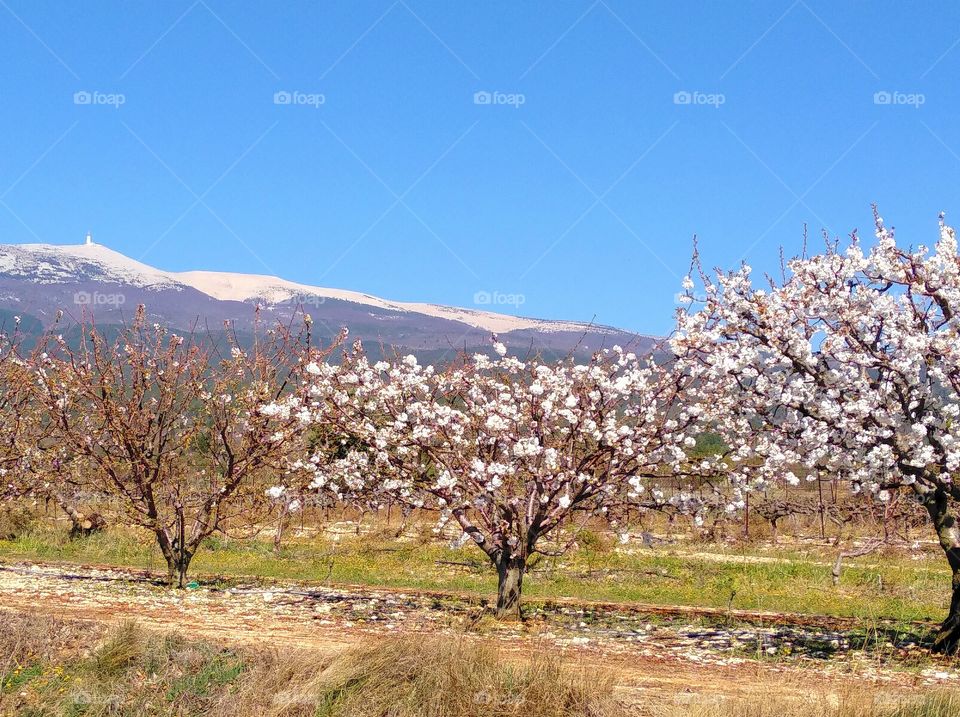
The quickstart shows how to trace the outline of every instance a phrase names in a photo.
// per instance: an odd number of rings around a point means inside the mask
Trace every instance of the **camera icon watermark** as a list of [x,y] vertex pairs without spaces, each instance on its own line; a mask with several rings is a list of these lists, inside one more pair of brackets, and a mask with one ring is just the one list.
[[926,103],[926,96],[922,93],[908,93],[897,91],[885,91],[878,91],[873,94],[873,104],[883,106],[911,106],[917,109]]
[[473,103],[476,105],[500,105],[511,106],[517,109],[526,103],[526,98],[524,94],[520,93],[508,93],[497,91],[486,91],[482,90],[473,93]]
[[480,306],[511,306],[518,310],[526,302],[526,298],[524,294],[520,293],[511,293],[496,291],[480,290],[474,293],[473,300],[474,304]]
[[290,91],[282,90],[274,93],[272,102],[276,105],[284,105],[312,107],[316,109],[325,104],[327,99],[323,93],[307,93],[299,91]]
[[709,106],[718,108],[726,103],[726,96],[722,93],[706,93],[698,91],[690,91],[682,90],[673,93],[673,104],[678,105]]
[[76,105],[101,106],[110,106],[118,109],[127,102],[124,94],[120,93],[107,93],[96,91],[79,90],[73,93],[73,103]]
[[122,293],[107,293],[80,291],[74,293],[73,300],[75,305],[82,306],[104,306],[116,308],[126,303],[126,296]]

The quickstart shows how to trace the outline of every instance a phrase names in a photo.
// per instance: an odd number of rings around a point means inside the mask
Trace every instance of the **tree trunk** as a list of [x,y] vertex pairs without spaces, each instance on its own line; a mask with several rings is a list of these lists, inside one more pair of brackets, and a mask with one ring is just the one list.
[[955,516],[951,513],[948,493],[940,487],[920,496],[936,529],[941,547],[945,553],[952,572],[952,595],[949,612],[947,617],[935,635],[932,652],[944,654],[956,654],[960,645],[960,527]]
[[951,655],[957,654],[960,645],[960,572],[954,570],[952,580],[952,596],[948,616],[935,635],[932,652]]
[[285,520],[283,516],[281,516],[274,535],[273,548],[274,554],[279,555],[281,551],[283,534],[285,525]]
[[743,529],[743,536],[745,540],[749,541],[750,537],[750,524],[749,520],[750,516],[750,495],[748,492],[745,496],[744,520]]
[[507,557],[497,561],[498,579],[498,592],[495,617],[502,620],[520,620],[522,617],[520,601],[523,575],[525,570],[525,560],[521,558]]
[[822,541],[826,538],[825,527],[825,508],[823,496],[822,481],[821,477],[818,474],[817,478],[818,494],[818,509],[820,528],[820,537]]
[[187,584],[187,571],[195,550],[185,549],[179,540],[171,542],[165,531],[161,530],[156,532],[157,540],[168,567],[167,578],[168,586],[184,590]]
[[185,552],[177,551],[172,557],[167,559],[168,569],[168,586],[180,589],[185,589],[188,583],[187,578],[187,572],[192,556],[189,552]]
[[840,581],[842,566],[842,561],[846,558],[862,557],[875,551],[887,543],[886,538],[865,546],[846,552],[840,552],[834,564],[832,571],[833,586],[838,586]]
[[281,551],[282,540],[287,519],[287,508],[285,504],[280,510],[277,527],[274,536],[274,543],[273,550],[275,554],[279,554]]

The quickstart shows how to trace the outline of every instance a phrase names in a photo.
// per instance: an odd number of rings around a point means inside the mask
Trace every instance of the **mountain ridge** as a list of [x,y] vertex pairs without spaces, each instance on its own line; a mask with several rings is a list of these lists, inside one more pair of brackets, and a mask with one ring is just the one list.
[[84,309],[95,314],[99,321],[123,320],[125,307],[144,303],[153,317],[183,329],[190,317],[239,323],[241,328],[252,325],[254,305],[280,317],[292,315],[297,309],[306,310],[330,330],[344,326],[361,339],[414,349],[466,348],[489,344],[490,334],[497,334],[510,348],[543,348],[552,352],[589,351],[616,343],[636,345],[646,351],[659,339],[593,323],[530,318],[475,309],[417,302],[392,301],[358,291],[315,286],[268,275],[197,270],[177,273],[156,268],[90,240],[82,244],[0,244],[0,308],[31,314],[47,324],[58,310]]

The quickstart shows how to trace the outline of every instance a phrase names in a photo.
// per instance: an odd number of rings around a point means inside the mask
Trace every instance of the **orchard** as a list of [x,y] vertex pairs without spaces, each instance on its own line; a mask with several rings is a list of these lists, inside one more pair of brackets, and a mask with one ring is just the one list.
[[308,315],[294,325],[259,327],[254,338],[240,340],[227,325],[217,341],[208,334],[181,335],[148,320],[144,306],[122,329],[102,330],[89,318],[68,338],[57,327],[28,347],[14,328],[0,340],[0,472],[5,502],[50,500],[68,514],[79,538],[107,525],[132,526],[150,536],[167,566],[167,583],[186,586],[192,559],[213,535],[255,535],[276,519],[275,552],[291,521],[307,504],[428,516],[439,534],[454,531],[497,579],[496,618],[520,619],[523,582],[540,556],[561,558],[581,540],[586,525],[599,525],[627,542],[638,516],[659,513],[713,535],[740,525],[748,536],[751,511],[770,523],[775,543],[779,521],[792,515],[819,516],[821,538],[828,518],[842,527],[848,519],[802,487],[827,481],[886,513],[911,517],[911,506],[925,514],[925,528],[941,547],[952,575],[949,612],[932,645],[937,652],[956,653],[960,644],[960,490],[953,479],[960,468],[960,263],[955,232],[943,223],[934,247],[902,248],[878,216],[874,238],[827,243],[823,251],[786,261],[782,278],[758,280],[746,265],[732,271],[704,272],[698,259],[683,286],[690,305],[678,312],[675,332],[659,351],[643,356],[627,347],[608,346],[579,361],[515,355],[494,335],[488,353],[462,354],[444,365],[425,365],[413,354],[372,359],[360,343],[317,345]]

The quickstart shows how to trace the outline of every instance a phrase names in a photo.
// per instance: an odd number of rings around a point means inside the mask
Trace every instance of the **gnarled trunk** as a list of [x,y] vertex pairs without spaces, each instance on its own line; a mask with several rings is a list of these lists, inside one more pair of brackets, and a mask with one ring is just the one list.
[[960,527],[950,508],[949,496],[946,491],[939,487],[921,495],[921,499],[930,516],[938,535],[940,545],[946,556],[952,572],[952,596],[947,617],[935,635],[932,651],[943,654],[956,654],[960,645]]
[[506,556],[497,561],[496,565],[498,573],[498,594],[495,615],[497,619],[508,620],[522,620],[521,605],[521,597],[522,581],[526,566],[525,558]]
[[[471,522],[464,509],[458,508],[453,511],[465,534],[479,546],[492,562],[498,573],[498,587],[495,617],[501,620],[522,620],[521,601],[522,582],[527,565],[528,557],[536,551],[537,540],[545,535],[557,522],[544,526],[544,516],[538,513],[529,522],[517,521],[518,515],[515,503],[499,508],[503,523],[508,525],[512,523],[519,528],[518,535],[511,535],[496,530],[491,541]],[[534,503],[531,497],[531,511]]]
[[944,654],[956,654],[960,645],[960,571],[954,570],[952,580],[952,596],[948,616],[936,633],[932,648],[933,652]]
[[168,560],[168,583],[170,587],[174,587],[178,589],[185,589],[188,583],[187,578],[187,572],[191,558],[190,553],[185,553],[172,561]]

